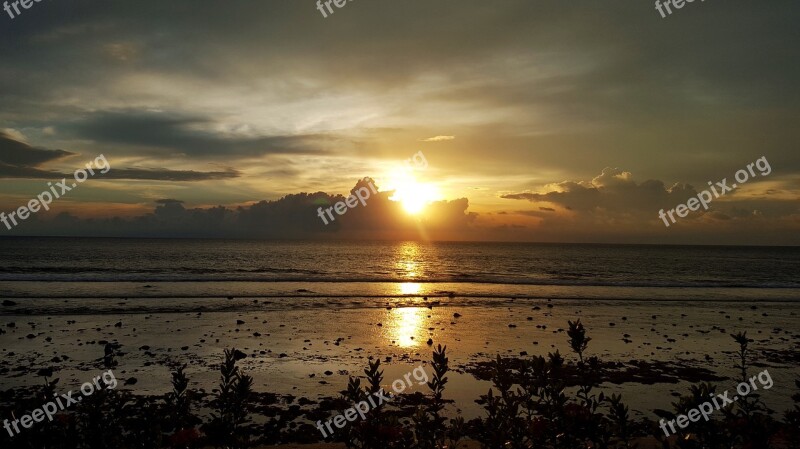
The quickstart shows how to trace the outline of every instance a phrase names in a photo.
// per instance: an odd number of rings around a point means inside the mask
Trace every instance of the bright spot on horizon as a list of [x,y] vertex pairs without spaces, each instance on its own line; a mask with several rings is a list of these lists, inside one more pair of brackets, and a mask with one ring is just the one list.
[[428,204],[439,199],[439,193],[437,188],[431,184],[418,182],[414,176],[406,171],[400,171],[390,178],[388,189],[396,191],[389,199],[393,201],[400,202],[405,211],[413,215],[421,213]]

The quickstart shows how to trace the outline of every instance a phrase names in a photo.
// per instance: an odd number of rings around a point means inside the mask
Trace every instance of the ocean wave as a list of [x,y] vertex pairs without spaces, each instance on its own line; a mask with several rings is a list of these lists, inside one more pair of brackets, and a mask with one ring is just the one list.
[[504,277],[500,276],[492,277],[460,274],[451,276],[431,277],[403,277],[379,275],[373,276],[353,276],[347,277],[340,274],[320,274],[302,270],[263,269],[243,270],[238,275],[229,271],[193,273],[176,273],[166,274],[161,271],[150,272],[109,270],[33,273],[0,272],[0,282],[194,282],[246,282],[283,283],[287,282],[308,283],[447,283],[547,286],[626,287],[679,288],[762,288],[767,289],[800,288],[800,282],[796,281],[726,280],[630,280],[574,278],[545,279],[537,278]]

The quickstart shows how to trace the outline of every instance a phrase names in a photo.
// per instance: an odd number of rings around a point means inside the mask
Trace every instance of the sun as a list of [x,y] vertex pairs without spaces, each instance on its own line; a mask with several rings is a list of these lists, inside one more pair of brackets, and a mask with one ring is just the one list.
[[435,199],[435,189],[430,185],[418,183],[407,183],[396,187],[395,194],[389,199],[395,201],[399,201],[404,209],[409,213],[414,215],[418,214],[424,210],[425,206]]
[[400,202],[404,210],[410,214],[416,215],[422,212],[427,205],[438,198],[438,191],[433,185],[419,182],[411,175],[405,173],[395,177],[390,181],[391,189],[395,191],[393,196],[389,198],[390,200]]

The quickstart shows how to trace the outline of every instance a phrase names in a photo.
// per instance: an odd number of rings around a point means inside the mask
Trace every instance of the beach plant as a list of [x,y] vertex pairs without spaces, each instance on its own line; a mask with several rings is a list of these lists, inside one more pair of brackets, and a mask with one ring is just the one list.
[[170,447],[177,449],[182,449],[190,447],[198,443],[200,439],[200,435],[195,426],[203,422],[191,413],[191,407],[193,392],[188,389],[189,380],[185,372],[186,365],[178,366],[171,374],[173,391],[166,395],[165,402],[167,426],[170,433],[168,440]]
[[[64,415],[59,413],[53,421],[46,420],[41,423],[38,431],[24,431],[17,434],[9,440],[7,431],[0,432],[0,447],[28,448],[32,449],[37,448],[71,449],[75,447],[76,442],[67,442],[66,437],[69,433],[70,429]],[[56,389],[59,382],[58,378],[50,379],[53,375],[53,369],[40,369],[37,374],[43,378],[43,385],[35,389],[24,397],[17,397],[16,406],[7,412],[3,409],[3,416],[9,416],[12,420],[18,418],[20,413],[24,413],[52,400],[57,396]]]
[[109,389],[104,380],[100,380],[103,384],[102,388],[97,389],[89,396],[84,396],[80,406],[76,410],[77,432],[82,441],[83,447],[90,449],[104,449],[112,447],[128,447],[126,435],[130,435],[130,430],[126,431],[125,420],[133,414],[128,406],[130,399],[129,395],[121,393],[114,389]]
[[579,319],[575,322],[568,321],[568,333],[570,348],[578,355],[577,372],[579,387],[576,395],[579,401],[575,404],[570,404],[569,409],[573,416],[569,421],[571,429],[571,435],[575,435],[579,439],[593,442],[595,446],[602,448],[608,447],[610,438],[604,416],[597,411],[606,401],[604,393],[595,394],[593,390],[600,382],[600,374],[599,361],[596,356],[585,359],[583,355],[591,338],[587,337],[585,327]]
[[800,449],[800,378],[795,379],[795,385],[798,390],[799,391],[792,396],[794,403],[793,409],[789,410],[784,413],[784,422],[782,434],[789,449]]
[[121,425],[124,430],[125,440],[125,447],[132,449],[144,449],[162,447],[164,439],[163,430],[165,425],[163,405],[160,401],[144,398],[131,398],[129,394],[125,393],[120,393],[129,397],[131,401],[125,408],[126,412],[122,419]]
[[[518,449],[541,448],[563,449],[592,448],[635,448],[637,444],[634,439],[642,434],[630,419],[629,410],[618,394],[609,398],[602,392],[594,392],[601,382],[602,369],[598,357],[585,357],[589,342],[584,325],[579,321],[569,323],[568,344],[578,358],[577,363],[568,365],[559,352],[549,353],[547,357],[539,356],[523,359],[498,358],[490,364],[492,388],[476,402],[483,406],[487,416],[472,425],[474,432],[468,435],[479,441],[485,449]],[[573,393],[567,393],[566,378],[578,386]]]
[[[691,431],[684,436],[675,439],[676,447],[683,449],[710,449],[751,448],[768,449],[776,447],[775,438],[780,434],[778,425],[770,415],[772,411],[768,408],[759,395],[752,390],[748,395],[740,394],[736,402],[723,406],[720,410],[721,419],[700,420],[692,424]],[[677,414],[687,415],[690,410],[699,408],[701,404],[709,402],[709,398],[717,397],[717,387],[707,383],[691,386],[689,395],[684,396],[672,405],[677,413],[668,416],[674,419]],[[751,355],[750,344],[753,340],[748,338],[745,331],[730,336],[738,345],[736,356],[737,362],[735,367],[739,373],[738,382],[746,384],[750,382],[749,371]],[[792,415],[790,411],[785,415],[787,428],[791,428]],[[783,432],[787,440],[791,439],[791,431]]]
[[[721,422],[714,419],[702,420],[692,423],[691,432],[688,437],[676,439],[676,443],[679,448],[686,449],[715,448],[728,448],[733,447],[735,440],[730,428],[726,423],[733,420],[733,405],[728,405],[720,410],[726,422]],[[673,421],[679,415],[688,415],[690,410],[700,409],[700,405],[708,402],[710,398],[717,396],[717,387],[709,383],[706,382],[690,386],[688,395],[681,396],[677,401],[672,404],[676,414],[670,414],[666,417]],[[654,432],[663,434],[662,430],[657,427]]]
[[510,360],[498,356],[492,366],[491,378],[493,387],[488,390],[487,394],[481,396],[476,402],[484,407],[487,417],[475,423],[475,438],[487,448],[521,448],[525,439],[524,431],[525,426],[520,413],[523,402],[523,395],[512,389],[517,380]]
[[568,321],[568,328],[567,334],[569,338],[569,343],[571,348],[578,356],[580,361],[583,362],[583,354],[588,347],[588,344],[591,338],[586,336],[586,331],[584,326],[579,319],[576,322]]
[[[402,424],[396,416],[389,416],[384,413],[385,404],[379,403],[371,409],[364,419],[346,425],[341,434],[347,448],[362,449],[395,448],[408,448],[411,443],[412,435]],[[367,382],[363,389],[359,378],[350,377],[347,389],[344,393],[344,398],[350,403],[355,404],[362,401],[366,401],[369,397],[382,390],[383,372],[380,368],[380,359],[375,359],[368,362],[368,366],[364,371]]]
[[464,420],[459,417],[449,420],[441,414],[445,406],[443,395],[448,379],[446,375],[449,370],[449,360],[446,354],[446,347],[439,345],[433,350],[431,367],[433,371],[432,378],[427,382],[427,386],[432,390],[432,398],[427,404],[417,411],[413,418],[416,446],[420,449],[437,449],[453,447],[457,447],[459,441],[463,436]]
[[[347,425],[344,430],[342,439],[348,448],[361,449],[397,448],[408,449],[435,449],[456,448],[466,432],[466,425],[462,417],[456,417],[448,420],[443,413],[445,406],[444,394],[449,368],[449,360],[446,353],[446,348],[439,345],[433,352],[431,365],[433,374],[426,384],[432,392],[413,413],[410,420],[402,420],[398,411],[384,409],[385,404],[379,404],[368,413],[365,418]],[[380,360],[375,359],[370,361],[364,372],[367,382],[362,388],[361,378],[350,377],[347,388],[342,394],[347,403],[359,403],[380,390],[384,372],[380,369]]]
[[[767,449],[771,447],[770,437],[775,431],[773,422],[768,415],[771,411],[766,406],[755,391],[751,391],[748,395],[741,395],[735,405],[734,417],[729,417],[737,424],[732,429],[744,446],[752,446]],[[745,331],[731,336],[739,346],[737,354],[738,360],[736,367],[740,373],[739,382],[747,384],[749,380],[748,370],[749,366],[749,345],[753,340],[748,338]]]
[[211,403],[215,410],[211,415],[211,420],[205,427],[205,432],[208,436],[209,442],[216,447],[226,449],[241,449],[249,446],[249,434],[244,426],[250,419],[248,413],[248,401],[252,393],[253,378],[242,373],[236,364],[238,360],[245,358],[245,354],[235,349],[224,350],[224,360],[220,366],[221,378],[216,397]]
[[616,435],[618,439],[617,446],[626,449],[637,449],[638,443],[632,441],[634,433],[633,423],[630,418],[629,409],[622,401],[622,396],[614,394],[608,399],[609,405],[609,417],[613,426],[613,431]]

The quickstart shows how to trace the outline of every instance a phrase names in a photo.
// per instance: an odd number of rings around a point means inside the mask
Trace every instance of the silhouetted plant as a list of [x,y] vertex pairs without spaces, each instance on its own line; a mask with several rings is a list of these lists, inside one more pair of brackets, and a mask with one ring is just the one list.
[[128,416],[126,408],[130,399],[125,395],[121,395],[118,391],[109,389],[105,381],[101,379],[102,388],[96,390],[89,396],[84,396],[80,404],[75,406],[78,432],[86,449],[106,449],[112,447],[124,447],[126,430],[123,424],[124,418]]
[[168,439],[171,447],[176,448],[183,448],[192,447],[199,442],[200,436],[195,426],[202,422],[191,413],[191,398],[192,392],[188,390],[189,380],[185,373],[186,365],[177,367],[171,374],[173,390],[166,397],[166,410],[169,430],[171,434]]
[[581,362],[583,361],[583,352],[588,348],[588,344],[591,338],[585,336],[585,328],[579,318],[576,322],[568,321],[568,329],[567,333],[569,337],[569,343],[573,351],[578,355]]
[[368,385],[362,388],[360,379],[350,377],[347,390],[343,394],[348,403],[354,405],[364,401],[368,402],[371,395],[376,407],[371,407],[363,420],[359,418],[354,422],[346,424],[341,434],[345,443],[348,448],[362,449],[383,448],[407,448],[412,438],[411,432],[405,429],[397,417],[385,415],[383,410],[385,405],[378,402],[376,394],[382,390],[383,372],[380,368],[380,360],[376,359],[368,361],[368,367],[364,371]]
[[[569,322],[569,345],[578,358],[574,371],[578,385],[574,398],[567,397],[564,386],[565,366],[563,357],[557,351],[546,358],[540,356],[514,361],[499,357],[492,365],[492,381],[497,392],[491,389],[476,402],[484,406],[487,416],[475,424],[476,430],[474,438],[481,442],[484,448],[495,449],[552,448],[556,449],[625,447],[632,448],[637,446],[632,440],[637,434],[629,417],[628,409],[618,395],[608,400],[603,392],[597,394],[593,391],[600,382],[600,363],[596,357],[584,357],[590,340],[581,321]],[[520,368],[514,370],[514,363]],[[514,392],[514,385],[520,385]]]
[[793,409],[785,412],[784,415],[784,420],[785,418],[782,435],[783,434],[789,448],[790,449],[800,449],[800,378],[795,380],[795,386],[799,391],[792,396],[794,403]]
[[224,351],[224,359],[220,367],[221,379],[218,392],[213,404],[215,409],[211,416],[211,421],[206,427],[210,442],[217,447],[228,449],[240,449],[249,446],[249,435],[243,428],[243,424],[249,421],[248,414],[248,400],[252,392],[252,377],[242,374],[235,362],[247,356],[236,349]]
[[[490,388],[486,395],[482,395],[476,402],[484,407],[488,417],[478,423],[479,427],[477,431],[476,439],[489,448],[498,448],[503,447],[514,448],[521,447],[525,438],[523,420],[519,416],[523,400],[522,396],[512,390],[516,377],[511,367],[510,361],[498,356],[492,367],[492,380],[494,388]],[[493,390],[497,389],[497,395]]]
[[[694,448],[713,448],[732,447],[735,439],[726,425],[714,419],[707,420],[699,420],[693,423],[691,428],[692,438],[677,438],[678,447],[687,449]],[[690,410],[699,409],[701,404],[711,402],[717,395],[716,387],[708,383],[701,383],[690,387],[689,395],[682,396],[672,404],[675,412],[667,418],[674,420],[679,415],[688,415]],[[720,411],[723,417],[733,417],[733,405],[729,404]],[[681,431],[676,422],[673,426],[677,431]]]
[[626,449],[636,449],[639,445],[631,440],[634,433],[629,413],[629,409],[622,401],[621,395],[613,395],[608,399],[610,408],[609,413],[609,417],[613,426],[613,432],[617,437],[619,445]]
[[[766,414],[772,413],[761,400],[760,395],[753,389],[748,395],[740,395],[739,399],[735,404],[735,413],[738,418],[739,425],[733,428],[743,445],[767,449],[771,447],[770,436],[773,432],[772,420]],[[749,380],[748,370],[749,364],[749,344],[753,340],[747,338],[746,332],[731,335],[735,342],[739,344],[738,356],[739,362],[736,367],[740,370],[739,382],[747,384]]]
[[447,425],[447,420],[442,414],[445,405],[443,395],[447,381],[446,375],[449,370],[449,360],[446,355],[446,347],[438,345],[432,356],[432,366],[433,374],[427,385],[432,391],[432,400],[414,416],[416,444],[421,449],[436,449],[450,447],[457,447],[459,441],[463,436],[463,419],[450,419],[450,426]]

